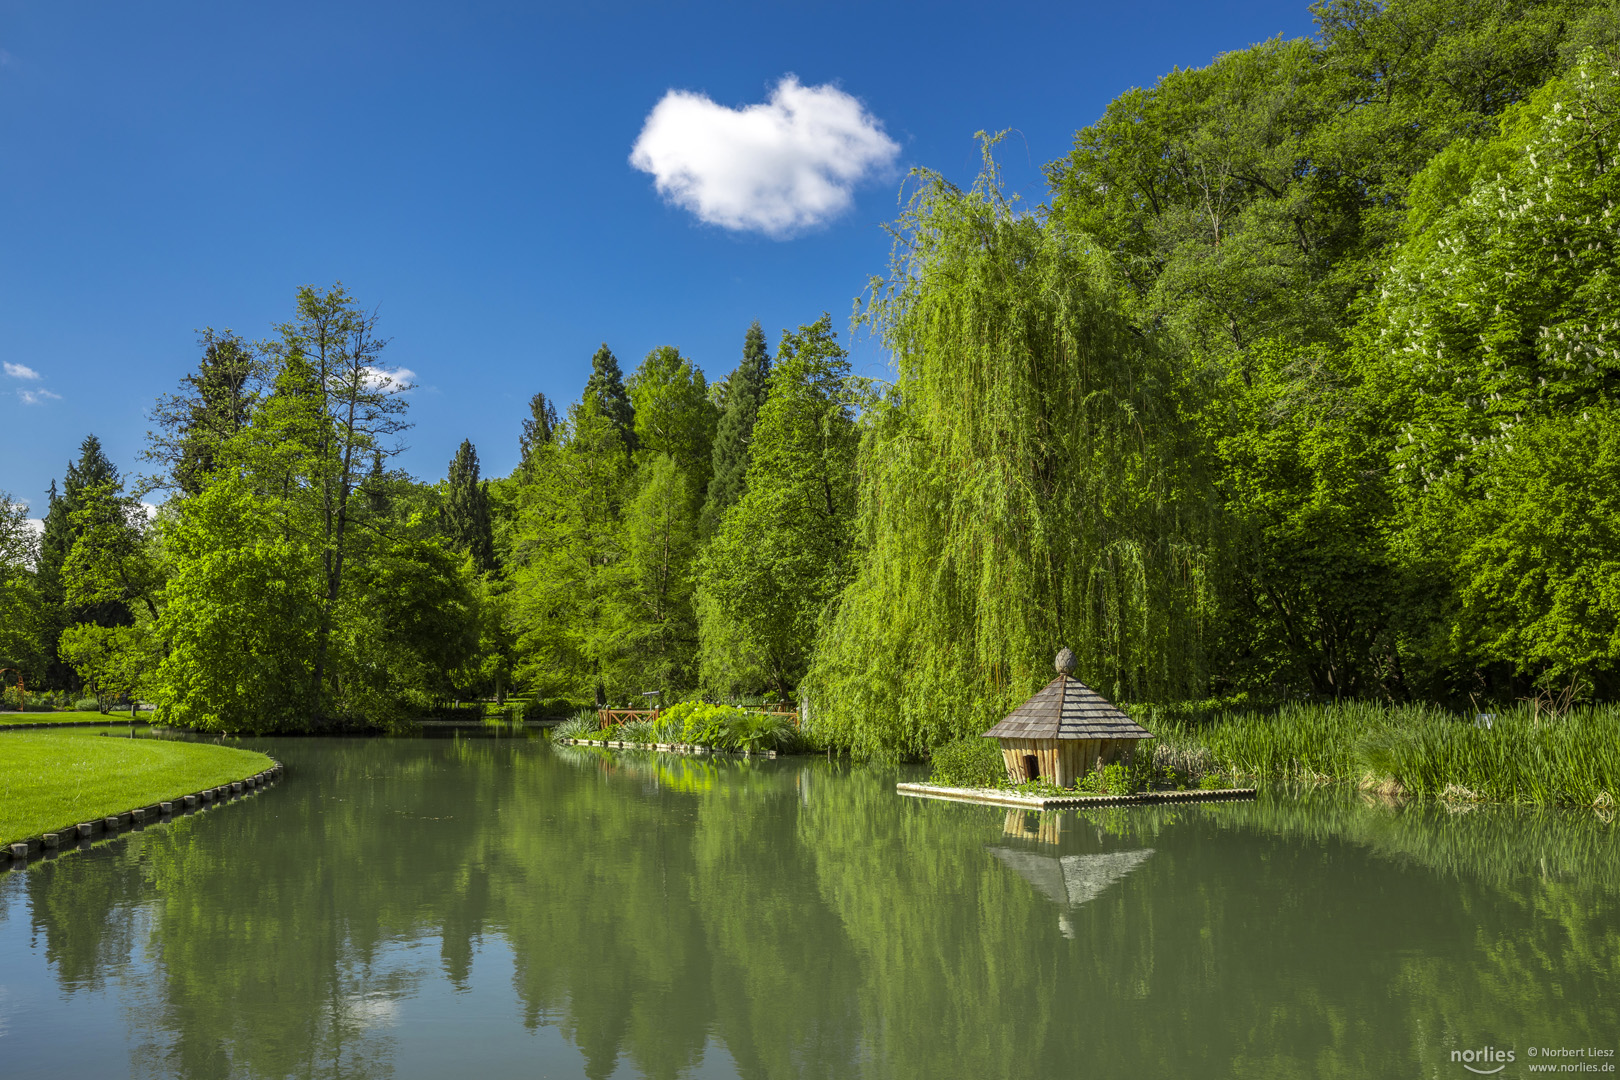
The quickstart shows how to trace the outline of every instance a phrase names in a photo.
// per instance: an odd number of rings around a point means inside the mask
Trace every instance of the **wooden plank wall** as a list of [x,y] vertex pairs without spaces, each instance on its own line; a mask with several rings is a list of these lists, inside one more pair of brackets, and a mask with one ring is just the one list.
[[1099,762],[1106,764],[1122,761],[1129,763],[1133,755],[1135,740],[1124,739],[1102,740],[1057,740],[1001,739],[1004,762],[1010,782],[1021,783],[1031,779],[1025,773],[1024,756],[1034,754],[1042,777],[1061,787],[1069,786],[1095,768]]

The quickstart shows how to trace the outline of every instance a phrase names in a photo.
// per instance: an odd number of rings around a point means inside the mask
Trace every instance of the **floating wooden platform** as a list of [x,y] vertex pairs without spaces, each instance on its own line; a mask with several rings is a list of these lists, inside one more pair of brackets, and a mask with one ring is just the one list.
[[1076,794],[1056,796],[1032,796],[1004,790],[981,788],[959,788],[920,783],[897,783],[896,792],[907,796],[1040,810],[1100,805],[1247,800],[1255,798],[1256,788],[1206,789],[1179,791],[1156,791],[1125,795]]

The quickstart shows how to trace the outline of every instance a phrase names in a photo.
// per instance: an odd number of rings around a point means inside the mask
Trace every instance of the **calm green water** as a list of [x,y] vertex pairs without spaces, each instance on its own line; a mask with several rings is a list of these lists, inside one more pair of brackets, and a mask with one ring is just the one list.
[[1501,1076],[1528,1075],[1528,1047],[1615,1049],[1620,1040],[1620,851],[1614,827],[1588,817],[1379,809],[1342,796],[1040,815],[906,799],[893,793],[894,773],[800,759],[752,763],[602,754],[524,739],[262,740],[290,769],[287,781],[259,796],[0,877],[0,1077],[931,1077],[1469,1077],[1450,1051],[1492,1045],[1517,1055]]

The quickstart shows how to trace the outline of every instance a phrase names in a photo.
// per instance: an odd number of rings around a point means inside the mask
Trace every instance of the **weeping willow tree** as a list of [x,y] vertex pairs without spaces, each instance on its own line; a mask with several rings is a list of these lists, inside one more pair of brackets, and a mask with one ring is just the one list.
[[859,466],[858,563],[852,583],[824,619],[812,668],[804,684],[819,730],[856,752],[916,751],[986,727],[1051,676],[1053,654],[1065,643],[1079,656],[1078,677],[1117,700],[1155,700],[1193,693],[1203,681],[1199,627],[1208,602],[1203,550],[1210,512],[1187,433],[1177,414],[1177,371],[1151,340],[1124,320],[1106,254],[1051,219],[1020,212],[1005,198],[987,140],[984,172],[969,191],[925,172],[899,224],[889,278],[875,282],[866,318],[896,359],[897,381],[867,408]]

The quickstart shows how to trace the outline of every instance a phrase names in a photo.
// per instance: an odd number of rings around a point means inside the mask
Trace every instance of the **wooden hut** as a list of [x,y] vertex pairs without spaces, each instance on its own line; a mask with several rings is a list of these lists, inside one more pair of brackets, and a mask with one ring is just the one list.
[[1000,742],[1009,780],[1015,784],[1042,778],[1065,788],[1098,765],[1132,760],[1136,742],[1153,736],[1103,697],[1072,677],[1076,659],[1070,649],[1064,647],[1055,657],[1056,678],[986,733]]

